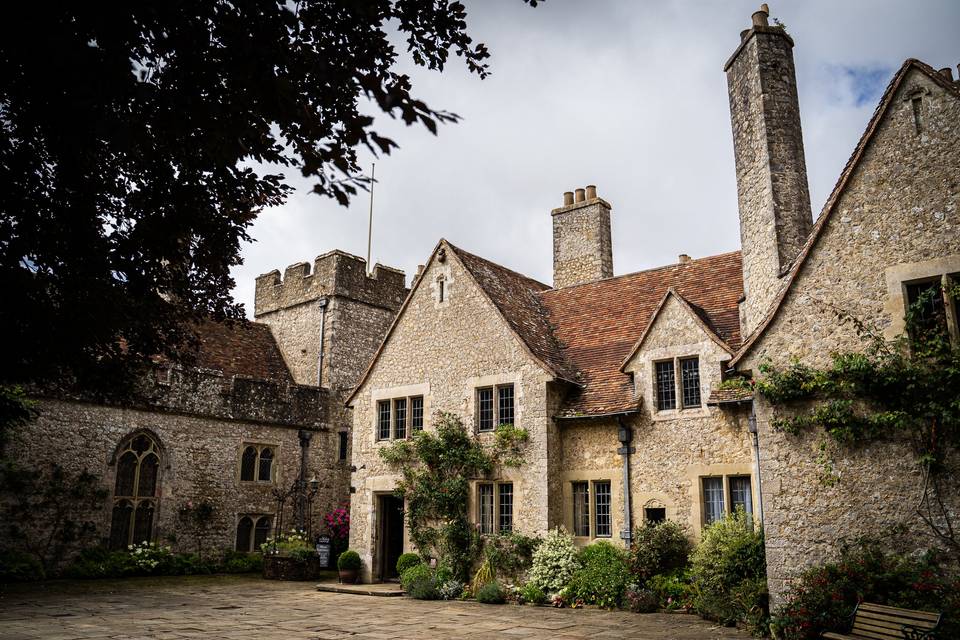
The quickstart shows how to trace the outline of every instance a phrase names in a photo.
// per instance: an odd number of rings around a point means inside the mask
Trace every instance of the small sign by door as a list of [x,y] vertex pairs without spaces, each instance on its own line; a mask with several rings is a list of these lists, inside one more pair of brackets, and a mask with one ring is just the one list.
[[316,547],[316,551],[319,558],[319,565],[323,568],[330,568],[331,562],[331,538],[328,536],[322,535],[317,538]]

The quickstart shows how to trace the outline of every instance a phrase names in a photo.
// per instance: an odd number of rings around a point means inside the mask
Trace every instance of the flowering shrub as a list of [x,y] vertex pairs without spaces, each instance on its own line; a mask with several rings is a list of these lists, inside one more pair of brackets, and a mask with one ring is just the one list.
[[538,586],[548,593],[556,593],[565,588],[580,565],[572,538],[562,526],[550,531],[534,552],[530,574],[530,581]]
[[626,606],[634,613],[649,613],[657,611],[660,603],[659,599],[655,593],[649,589],[640,586],[635,583],[627,586],[624,596]]
[[657,597],[661,606],[666,609],[672,611],[682,610],[689,611],[692,607],[691,578],[689,569],[680,569],[670,573],[655,575],[647,581],[646,585]]
[[453,578],[445,582],[439,587],[438,592],[439,597],[444,600],[451,600],[460,598],[464,592],[465,584]]
[[350,522],[350,517],[347,505],[341,505],[323,516],[323,520],[328,533],[333,540],[345,540],[349,538]]
[[945,613],[940,632],[943,638],[960,638],[960,580],[948,577],[942,559],[931,551],[919,557],[887,552],[876,541],[861,540],[843,548],[837,560],[805,571],[792,585],[785,602],[775,613],[771,625],[779,630],[779,635],[787,640],[818,639],[823,631],[847,632],[851,614],[858,602],[865,601],[899,607]]
[[281,533],[277,536],[269,538],[259,547],[264,554],[289,556],[293,550],[314,549],[305,532],[294,528],[288,533]]
[[629,572],[624,551],[605,541],[598,541],[584,548],[579,557],[581,566],[571,578],[569,589],[573,597],[587,604],[593,604],[610,609],[619,607],[622,601],[624,592],[629,580]]
[[130,554],[131,565],[138,571],[149,574],[154,572],[162,566],[169,566],[174,558],[170,547],[145,541],[141,543],[128,546]]

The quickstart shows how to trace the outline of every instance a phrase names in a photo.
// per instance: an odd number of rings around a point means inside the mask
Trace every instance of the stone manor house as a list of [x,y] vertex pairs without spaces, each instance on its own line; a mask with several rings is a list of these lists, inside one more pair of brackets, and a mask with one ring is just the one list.
[[[611,247],[611,205],[591,186],[564,194],[562,205],[553,210],[553,286],[543,284],[440,239],[349,401],[353,410],[351,547],[361,552],[367,581],[390,577],[397,554],[411,547],[401,519],[403,505],[391,494],[399,478],[379,458],[379,449],[430,426],[430,417],[438,410],[457,413],[482,441],[490,441],[497,424],[513,423],[530,433],[525,464],[473,480],[470,510],[481,533],[513,531],[536,535],[563,524],[582,545],[598,539],[625,540],[646,520],[677,520],[697,538],[703,526],[742,506],[766,526],[771,594],[778,598],[791,574],[834,551],[840,537],[876,532],[904,520],[915,532],[918,546],[932,543],[913,511],[920,488],[916,465],[901,443],[878,444],[857,452],[836,452],[832,463],[842,481],[828,487],[819,480],[814,437],[789,437],[771,429],[771,407],[750,392],[718,388],[726,377],[757,372],[761,362],[826,364],[832,351],[861,346],[852,326],[837,321],[836,307],[884,328],[890,338],[902,332],[905,307],[926,286],[960,276],[960,89],[949,68],[938,71],[916,60],[907,60],[893,78],[815,223],[811,215],[792,51],[795,42],[761,10],[724,66],[728,84],[738,195],[742,250],[695,260],[682,254],[676,264],[615,277]],[[951,299],[937,306],[954,339],[960,339],[958,312]]]
[[[627,542],[644,521],[677,520],[696,538],[704,526],[741,506],[765,526],[770,589],[775,600],[794,573],[834,552],[839,540],[904,522],[914,530],[918,547],[932,542],[913,512],[920,476],[905,443],[890,442],[832,454],[839,483],[821,483],[815,436],[789,437],[770,428],[772,408],[760,397],[719,386],[727,377],[758,372],[761,362],[824,364],[832,351],[861,346],[852,326],[837,322],[835,308],[882,327],[891,338],[903,331],[904,309],[925,286],[960,277],[960,89],[951,72],[908,59],[894,76],[817,219],[811,216],[791,40],[761,9],[724,66],[728,82],[742,250],[614,276],[610,220],[612,206],[591,186],[566,194],[553,212],[553,285],[543,284],[440,239],[408,292],[403,273],[338,251],[257,278],[254,323],[199,326],[201,348],[196,367],[162,364],[140,386],[139,399],[119,407],[81,396],[38,396],[41,416],[9,446],[10,453],[33,464],[94,472],[108,491],[97,536],[114,547],[177,534],[177,544],[190,549],[176,518],[187,501],[207,501],[216,508],[211,546],[253,550],[291,510],[278,504],[273,492],[314,479],[312,518],[340,503],[351,502],[351,546],[362,555],[364,581],[389,578],[398,554],[410,548],[401,503],[392,493],[398,479],[377,455],[382,446],[426,428],[438,410],[456,413],[481,441],[490,441],[498,424],[512,423],[529,431],[525,465],[473,480],[470,512],[482,534],[511,530],[534,535],[563,524],[582,545],[601,538]],[[960,340],[960,317],[952,299],[936,306],[954,339]]]

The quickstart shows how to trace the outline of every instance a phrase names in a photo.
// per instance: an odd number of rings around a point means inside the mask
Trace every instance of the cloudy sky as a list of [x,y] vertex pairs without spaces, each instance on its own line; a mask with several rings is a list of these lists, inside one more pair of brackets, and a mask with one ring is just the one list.
[[[472,36],[490,47],[492,75],[482,81],[454,61],[442,75],[404,65],[413,78],[414,92],[431,106],[457,112],[464,121],[442,127],[436,138],[421,127],[407,128],[386,118],[379,129],[401,145],[391,156],[377,159],[372,255],[375,261],[405,270],[409,279],[440,238],[548,283],[552,281],[550,209],[560,206],[563,192],[592,183],[612,206],[614,267],[616,275],[675,262],[681,252],[697,257],[738,249],[739,241],[733,150],[723,64],[735,48],[759,1],[549,0],[533,10],[519,0],[465,0]],[[907,57],[916,57],[938,68],[960,63],[957,29],[960,24],[960,3],[955,0],[782,0],[771,2],[771,16],[781,19],[793,39],[812,204],[816,216],[862,132],[888,80]],[[363,193],[348,209],[309,192],[312,183],[292,174],[296,192],[284,206],[263,212],[251,231],[254,241],[243,249],[244,265],[235,269],[236,295],[252,316],[255,276],[338,248],[361,256],[366,254],[368,197]]]

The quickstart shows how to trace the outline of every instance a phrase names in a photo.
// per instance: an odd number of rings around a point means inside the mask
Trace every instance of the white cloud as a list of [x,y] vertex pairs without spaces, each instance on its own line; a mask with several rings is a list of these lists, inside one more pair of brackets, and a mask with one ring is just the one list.
[[[388,120],[382,129],[402,147],[377,163],[373,259],[413,274],[440,237],[549,283],[552,279],[550,210],[560,204],[562,191],[592,183],[613,206],[614,266],[617,274],[674,262],[679,252],[699,257],[736,249],[739,244],[732,143],[723,63],[735,48],[759,2],[663,2],[550,0],[533,10],[518,0],[468,1],[472,34],[491,48],[493,75],[484,82],[466,72],[455,57],[443,75],[412,68],[415,91],[433,107],[458,112],[464,122],[442,127],[438,136]],[[858,74],[888,68],[879,92],[906,57],[917,57],[937,67],[958,63],[955,28],[960,22],[960,4],[950,0],[905,3],[887,0],[779,2],[770,7],[793,35],[813,211],[818,213],[875,106],[877,96],[862,102]],[[296,174],[290,177],[297,190],[285,206],[264,212],[251,230],[256,242],[243,248],[245,264],[235,269],[236,295],[251,314],[255,276],[308,259],[334,248],[366,254],[367,197],[363,194],[347,209],[308,192],[311,184]]]

